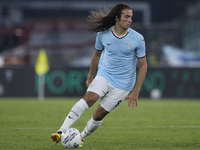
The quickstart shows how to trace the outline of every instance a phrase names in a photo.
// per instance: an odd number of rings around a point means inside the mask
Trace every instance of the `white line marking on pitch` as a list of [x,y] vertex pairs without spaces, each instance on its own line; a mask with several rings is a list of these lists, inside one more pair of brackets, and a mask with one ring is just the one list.
[[[133,126],[129,128],[153,128],[151,129],[160,128],[195,128],[193,129],[197,128],[195,129],[200,129],[200,126],[192,126],[194,125],[189,126],[185,125],[186,126],[179,126],[169,125],[166,125],[162,126]],[[53,127],[48,127],[46,128],[1,128],[2,130],[6,129],[13,130],[47,130],[58,129]],[[116,126],[117,127],[105,127],[108,128],[120,128]],[[78,128],[83,128],[81,127],[75,127]]]

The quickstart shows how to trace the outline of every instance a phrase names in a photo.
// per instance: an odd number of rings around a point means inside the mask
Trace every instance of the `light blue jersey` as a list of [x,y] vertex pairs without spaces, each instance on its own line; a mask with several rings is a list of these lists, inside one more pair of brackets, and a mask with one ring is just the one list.
[[95,48],[98,50],[103,50],[99,63],[97,76],[102,76],[109,82],[114,86],[125,91],[131,91],[133,88],[135,84],[136,80],[136,58],[140,58],[145,57],[146,53],[145,52],[145,44],[143,36],[134,30],[130,28],[128,32],[124,37],[120,38],[115,35],[112,30],[113,26],[110,29],[102,32],[98,32],[97,35],[96,39]]

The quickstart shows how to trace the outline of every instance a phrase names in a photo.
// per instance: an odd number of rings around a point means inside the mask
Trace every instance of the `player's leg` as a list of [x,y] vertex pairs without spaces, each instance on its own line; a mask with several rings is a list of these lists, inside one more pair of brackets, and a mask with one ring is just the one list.
[[88,121],[86,126],[84,130],[83,130],[81,134],[82,140],[85,140],[86,137],[94,132],[102,123],[103,119],[109,112],[104,109],[101,105],[98,105],[97,109],[94,112],[92,118]]
[[99,95],[93,92],[87,92],[83,98],[84,99],[79,100],[72,108],[71,110],[65,119],[61,127],[58,131],[59,132],[61,132],[65,130],[66,129],[70,128],[72,124],[73,124],[78,120],[85,110],[86,110],[94,104],[99,99]]
[[71,127],[71,125],[75,123],[80,117],[83,113],[83,112],[93,105],[99,98],[99,95],[93,92],[87,92],[85,96],[81,99],[73,106],[71,110],[68,114],[59,130],[58,129],[57,133],[54,133],[51,135],[51,139],[57,143],[60,141],[61,135],[63,131]]
[[88,88],[86,93],[84,97],[80,101],[75,104],[67,116],[63,124],[59,130],[57,131],[60,132],[61,132],[68,128],[70,128],[73,123],[78,120],[84,111],[86,110],[93,105],[98,101],[100,97],[104,96],[108,89],[107,86],[107,82],[103,77],[97,76],[93,81]]
[[[101,124],[103,119],[109,112],[110,111],[105,110],[100,104],[94,112],[92,118],[88,121],[86,126],[82,133],[81,132],[82,140],[83,140],[89,135],[97,129]],[[105,78],[101,76],[97,76],[95,79],[95,82],[92,83],[88,89],[88,91],[89,91],[93,92],[98,93],[99,96],[102,97],[106,95],[108,93],[109,89],[108,83],[106,79]]]
[[83,112],[86,110],[98,101],[101,96],[105,95],[106,91],[107,92],[105,87],[106,87],[105,81],[104,77],[102,80],[102,77],[96,77],[88,88],[88,89],[85,96],[78,102],[74,105],[69,113],[65,119],[60,129],[55,133],[51,135],[52,140],[56,142],[57,143],[59,142],[61,133],[66,129],[71,127],[72,124],[79,119]]
[[96,130],[101,124],[104,117],[110,112],[111,112],[117,108],[123,102],[125,98],[128,94],[129,93],[128,91],[124,91],[117,88],[113,86],[109,83],[107,83],[111,85],[109,85],[109,92],[105,95],[104,99],[97,108],[93,114],[93,116],[88,122],[84,130],[81,132],[82,140],[85,140],[85,138]]

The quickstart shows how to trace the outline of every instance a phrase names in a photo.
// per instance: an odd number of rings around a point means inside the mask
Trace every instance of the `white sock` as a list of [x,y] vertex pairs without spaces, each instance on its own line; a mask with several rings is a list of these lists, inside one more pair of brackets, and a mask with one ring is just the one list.
[[99,121],[95,121],[93,118],[93,116],[87,123],[86,127],[85,128],[81,133],[82,140],[85,140],[86,137],[91,134],[101,125],[103,120]]
[[69,113],[65,119],[61,127],[58,131],[58,132],[61,131],[61,132],[71,127],[71,125],[77,121],[83,113],[83,112],[89,108],[89,107],[85,100],[83,99],[80,100],[74,105]]

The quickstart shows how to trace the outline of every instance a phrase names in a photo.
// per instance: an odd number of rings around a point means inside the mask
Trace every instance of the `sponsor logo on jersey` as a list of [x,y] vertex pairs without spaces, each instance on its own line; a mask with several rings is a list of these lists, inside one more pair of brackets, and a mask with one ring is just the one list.
[[106,43],[108,47],[109,46],[113,44],[112,43]]

